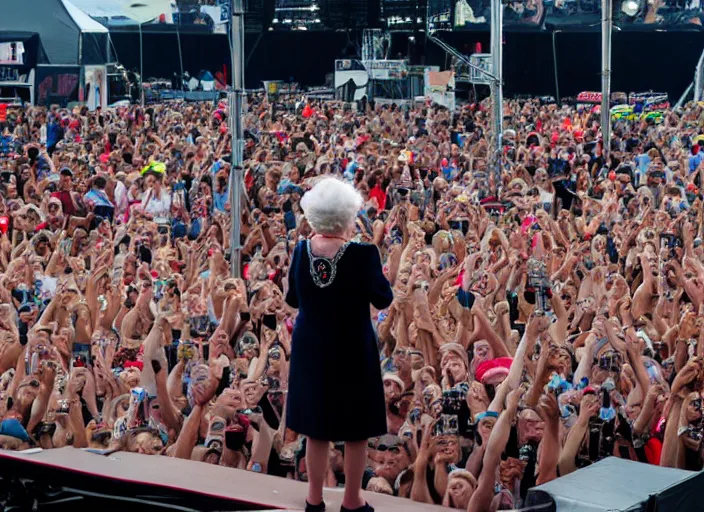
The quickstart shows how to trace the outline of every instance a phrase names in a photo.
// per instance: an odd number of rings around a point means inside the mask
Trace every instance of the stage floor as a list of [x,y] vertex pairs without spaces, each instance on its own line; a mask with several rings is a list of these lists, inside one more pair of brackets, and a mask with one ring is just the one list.
[[[127,483],[145,485],[202,495],[223,500],[248,504],[250,508],[254,504],[261,510],[273,509],[277,510],[302,511],[305,505],[306,483],[197,462],[165,457],[118,452],[105,456],[67,447],[59,449],[41,451],[15,452],[0,450],[0,460],[13,459],[57,470]],[[440,512],[446,508],[415,503],[409,500],[365,492],[365,498],[378,512]],[[325,489],[325,500],[329,511],[339,510],[343,495],[342,489]]]

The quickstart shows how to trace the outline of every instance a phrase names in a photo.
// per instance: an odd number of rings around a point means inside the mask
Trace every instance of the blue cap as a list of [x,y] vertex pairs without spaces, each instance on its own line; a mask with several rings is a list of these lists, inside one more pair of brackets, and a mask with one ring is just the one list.
[[4,420],[0,425],[0,435],[3,435],[16,438],[24,442],[28,442],[30,439],[28,433],[22,425],[17,419],[12,418]]

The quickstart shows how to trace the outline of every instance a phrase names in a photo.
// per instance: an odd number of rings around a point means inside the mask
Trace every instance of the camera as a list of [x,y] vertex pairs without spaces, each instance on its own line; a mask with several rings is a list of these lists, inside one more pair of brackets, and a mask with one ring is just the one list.
[[536,449],[532,445],[526,444],[519,449],[519,459],[523,462],[528,463],[537,459]]
[[536,313],[542,313],[551,311],[550,299],[552,298],[551,284],[547,274],[546,267],[544,263],[534,258],[528,259],[527,279],[524,297],[528,303],[536,304]]

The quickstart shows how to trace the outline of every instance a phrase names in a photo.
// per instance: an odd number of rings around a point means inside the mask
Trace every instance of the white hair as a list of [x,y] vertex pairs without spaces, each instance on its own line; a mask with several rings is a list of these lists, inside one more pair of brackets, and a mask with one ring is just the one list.
[[310,225],[318,234],[339,235],[343,233],[353,225],[355,218],[363,203],[363,199],[353,186],[335,178],[324,178],[315,184],[313,188],[302,197],[301,206]]

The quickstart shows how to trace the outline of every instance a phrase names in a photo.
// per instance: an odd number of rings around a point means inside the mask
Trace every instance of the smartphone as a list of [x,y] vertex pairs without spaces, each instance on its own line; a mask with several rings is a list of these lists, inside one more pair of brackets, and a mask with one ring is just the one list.
[[73,349],[72,357],[70,364],[70,370],[73,370],[75,368],[86,368],[90,366],[91,359],[90,350],[90,345],[84,344],[75,343]]
[[277,323],[276,317],[277,316],[268,314],[263,316],[262,321],[262,325],[267,327],[272,330],[276,331]]
[[60,243],[60,249],[63,255],[65,256],[69,256],[72,248],[72,239],[69,238],[64,240]]
[[249,312],[241,312],[240,314],[240,318],[242,322],[246,322],[250,321],[251,317],[251,313]]
[[243,427],[239,425],[234,426],[229,428],[225,431],[225,443],[226,447],[230,450],[237,451],[241,449],[245,442],[246,438],[246,433]]
[[58,406],[56,410],[56,414],[59,415],[68,415],[70,407],[69,405],[69,401],[65,399],[62,399],[58,401]]
[[422,414],[421,409],[416,407],[416,408],[412,409],[409,414],[409,421],[414,425],[418,424],[421,418]]
[[30,357],[29,352],[25,357],[25,369],[26,375],[34,375],[38,372],[39,366],[39,357],[37,352],[33,352]]
[[130,412],[127,413],[129,418],[132,413],[132,423],[128,426],[131,428],[136,428],[145,425],[148,417],[146,408],[148,407],[147,393],[145,389],[140,387],[136,387],[131,390],[130,395]]
[[213,448],[213,443],[219,443],[222,447],[222,438],[226,428],[227,422],[223,418],[215,417],[210,423],[208,432],[207,436],[205,440],[205,446],[208,448]]

